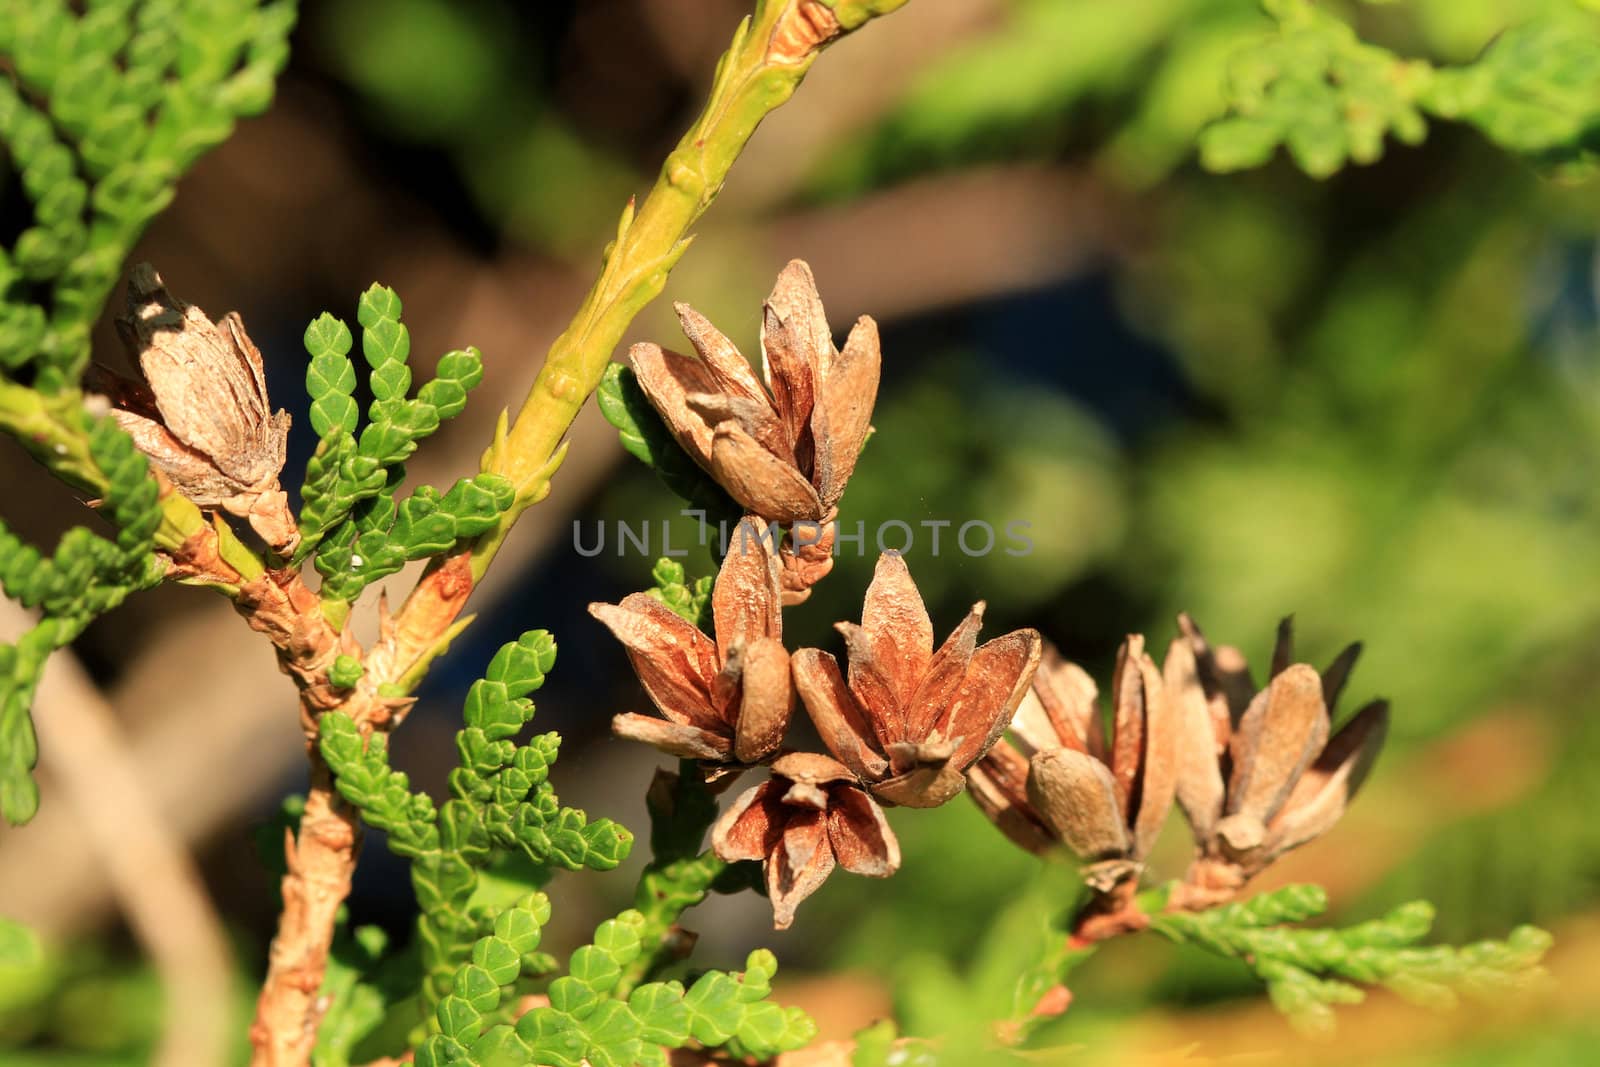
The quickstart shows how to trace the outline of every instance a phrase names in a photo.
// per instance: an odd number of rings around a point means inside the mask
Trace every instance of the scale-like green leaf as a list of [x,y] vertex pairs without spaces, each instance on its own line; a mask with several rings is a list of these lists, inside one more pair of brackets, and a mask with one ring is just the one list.
[[1221,956],[1240,959],[1265,983],[1272,1002],[1301,1030],[1325,1034],[1334,1026],[1333,1006],[1361,1001],[1366,986],[1383,986],[1413,1002],[1430,1007],[1452,1007],[1460,994],[1482,997],[1500,996],[1527,986],[1543,973],[1538,963],[1551,944],[1549,934],[1532,927],[1519,927],[1504,941],[1486,941],[1462,947],[1418,945],[1432,928],[1433,908],[1423,901],[1404,904],[1378,919],[1345,929],[1303,928],[1287,925],[1316,917],[1326,908],[1326,893],[1317,886],[1290,886],[1252,899],[1201,912],[1163,912],[1153,917],[1153,927],[1174,940],[1188,942]]

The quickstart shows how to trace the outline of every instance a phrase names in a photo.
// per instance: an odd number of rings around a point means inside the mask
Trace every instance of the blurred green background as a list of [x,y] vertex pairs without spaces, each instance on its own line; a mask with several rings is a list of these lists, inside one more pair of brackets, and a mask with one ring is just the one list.
[[[1418,896],[1439,905],[1438,937],[1469,940],[1533,921],[1554,930],[1556,988],[1532,1014],[1466,1013],[1440,1020],[1381,1001],[1350,1012],[1336,1045],[1303,1051],[1239,970],[1144,938],[1112,945],[1074,979],[1075,1002],[1056,1036],[1120,1063],[1181,1051],[1405,1064],[1592,1063],[1600,980],[1600,697],[1592,669],[1600,623],[1600,201],[1595,180],[1547,175],[1460,127],[1435,123],[1425,142],[1317,182],[1281,159],[1255,173],[1208,175],[1194,161],[1195,133],[1220,112],[1227,59],[1269,27],[1254,0],[918,0],[825,56],[793,103],[762,129],[669,286],[753,352],[761,299],[787,258],[809,259],[838,333],[865,312],[884,325],[885,378],[872,440],[842,506],[846,523],[909,522],[920,534],[907,557],[942,634],[976,598],[989,601],[988,633],[1033,624],[1103,680],[1122,635],[1137,630],[1164,646],[1180,609],[1263,662],[1278,618],[1294,614],[1304,657],[1322,663],[1351,638],[1366,642],[1351,705],[1380,694],[1394,703],[1392,741],[1367,791],[1335,833],[1284,862],[1262,882],[1322,881],[1347,921]],[[325,0],[307,5],[277,106],[200,165],[141,248],[180,293],[215,314],[237,307],[274,363],[274,395],[300,418],[298,333],[322,309],[346,315],[374,277],[399,288],[419,351],[481,344],[490,378],[429,461],[459,474],[470,467],[499,406],[514,405],[586,283],[623,200],[642,190],[697,104],[743,5],[732,0]],[[219,634],[227,609],[167,588],[94,628],[77,650],[142,744],[153,782],[196,850],[235,951],[238,1019],[245,1019],[274,914],[271,880],[248,855],[251,832],[302,779],[290,694],[262,648]],[[762,901],[719,899],[690,915],[711,965],[770,943],[785,964],[789,993],[837,1037],[894,1008],[909,1033],[930,1033],[1007,974],[1007,929],[1024,929],[1048,882],[1010,914],[1006,903],[1037,871],[963,800],[937,812],[893,812],[906,863],[889,883],[833,878],[782,936],[765,931]],[[526,627],[549,627],[563,645],[538,721],[569,736],[556,780],[566,798],[640,828],[651,755],[605,739],[608,716],[643,702],[620,652],[582,608],[648,584],[649,556],[576,553],[571,526],[672,521],[679,505],[588,416],[552,497],[530,516],[450,666],[437,672],[393,749],[417,782],[442,787],[461,693],[495,646]],[[37,965],[0,976],[0,1059],[9,1064],[144,1063],[157,1037],[161,991],[73,838],[70,811],[53,823],[0,832],[0,908],[45,930]],[[1503,29],[1568,0],[1418,0],[1332,5],[1387,48],[1440,62],[1468,61]],[[856,617],[875,553],[868,545],[789,615],[789,642],[834,649],[833,620]],[[410,904],[403,868],[370,842],[350,912],[405,938]],[[579,931],[628,898],[629,876],[556,884],[557,918]],[[952,551],[950,531],[969,521],[1028,523],[1029,556]],[[229,695],[198,711],[170,693],[177,670],[208,660]],[[641,318],[634,336],[683,347],[665,302]],[[1186,834],[1174,819],[1156,873],[1181,874]],[[68,498],[43,486],[38,526],[71,521]],[[244,760],[250,771],[207,780],[202,767]],[[921,522],[951,521],[935,555]],[[673,545],[692,542],[694,523],[676,518]],[[301,424],[291,450],[303,460],[313,443]],[[32,477],[7,461],[10,492]]]

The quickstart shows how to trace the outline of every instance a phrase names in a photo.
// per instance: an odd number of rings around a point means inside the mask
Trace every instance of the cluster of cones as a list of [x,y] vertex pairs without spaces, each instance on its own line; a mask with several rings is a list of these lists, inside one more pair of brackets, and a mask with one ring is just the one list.
[[[1129,899],[1175,799],[1194,829],[1198,852],[1180,892],[1184,907],[1223,902],[1276,857],[1326,831],[1338,819],[1380,747],[1388,712],[1383,702],[1367,705],[1334,734],[1331,713],[1359,649],[1352,645],[1326,672],[1293,661],[1290,627],[1282,625],[1268,680],[1258,690],[1238,650],[1212,646],[1186,616],[1159,670],[1136,635],[1119,649],[1108,717],[1087,674],[1026,628],[977,644],[984,608],[980,601],[937,648],[932,622],[904,561],[896,553],[881,556],[858,623],[840,622],[847,664],[816,648],[789,652],[782,640],[782,608],[802,600],[831,567],[831,538],[770,537],[769,531],[803,522],[829,526],[868,432],[881,364],[876,326],[864,316],[836,350],[809,267],[797,260],[784,269],[764,310],[760,378],[728,339],[685,305],[677,311],[699,359],[640,344],[630,353],[640,385],[680,444],[750,515],[730,543],[712,591],[712,637],[647,593],[590,609],[620,639],[659,716],[619,714],[613,732],[699,763],[707,779],[725,784],[741,771],[765,765],[770,777],[738,797],[713,828],[713,848],[724,860],[761,860],[778,928],[791,924],[796,906],[836,868],[880,878],[895,873],[901,858],[883,806],[934,807],[966,791],[1009,838],[1036,853],[1070,848],[1110,915]],[[785,749],[796,692],[828,753]]]

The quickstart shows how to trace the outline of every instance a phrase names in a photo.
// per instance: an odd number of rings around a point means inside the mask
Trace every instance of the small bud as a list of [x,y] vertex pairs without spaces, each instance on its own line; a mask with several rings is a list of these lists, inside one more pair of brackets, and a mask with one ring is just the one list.
[[337,656],[329,670],[329,682],[336,687],[346,689],[355,686],[364,673],[364,668],[360,660],[353,656],[346,654]]

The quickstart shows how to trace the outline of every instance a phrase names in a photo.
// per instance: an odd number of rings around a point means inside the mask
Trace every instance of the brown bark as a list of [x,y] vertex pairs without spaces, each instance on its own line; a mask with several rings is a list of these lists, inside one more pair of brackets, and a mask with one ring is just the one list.
[[312,781],[297,836],[286,836],[285,846],[288,869],[281,883],[283,907],[269,956],[268,975],[258,999],[256,1017],[249,1031],[253,1049],[252,1064],[286,1067],[307,1063],[328,1001],[319,995],[339,907],[347,896],[359,846],[360,824],[354,813],[336,796],[330,771],[312,747]]
[[176,577],[197,577],[238,586],[235,606],[249,626],[273,642],[280,669],[295,681],[311,767],[311,784],[297,835],[288,835],[284,844],[287,868],[281,887],[283,906],[250,1034],[254,1064],[288,1067],[307,1063],[326,1004],[318,998],[339,907],[348,894],[360,839],[360,821],[334,792],[331,773],[317,750],[318,716],[334,708],[368,705],[375,696],[375,683],[345,696],[328,682],[327,670],[339,654],[360,652],[351,635],[335,631],[322,613],[320,598],[304,584],[297,570],[272,571],[247,583],[218,555],[216,536],[209,529],[192,536],[172,555],[171,570]]
[[281,666],[298,684],[312,779],[297,834],[285,840],[288,868],[282,882],[283,907],[251,1030],[253,1067],[298,1067],[309,1062],[318,1026],[329,1005],[319,994],[335,929],[338,909],[348,894],[361,840],[360,816],[337,795],[330,772],[317,747],[317,719],[329,709],[352,716],[364,734],[392,729],[411,702],[409,698],[380,696],[379,687],[402,680],[416,664],[433,654],[460,614],[473,587],[468,554],[455,555],[422,579],[396,617],[381,608],[379,640],[363,656],[365,672],[356,689],[343,695],[327,682],[327,670],[337,655],[360,652],[348,633],[336,634],[322,616],[319,599],[301,583],[298,575],[276,573],[242,588],[239,603],[250,625],[273,639]]

